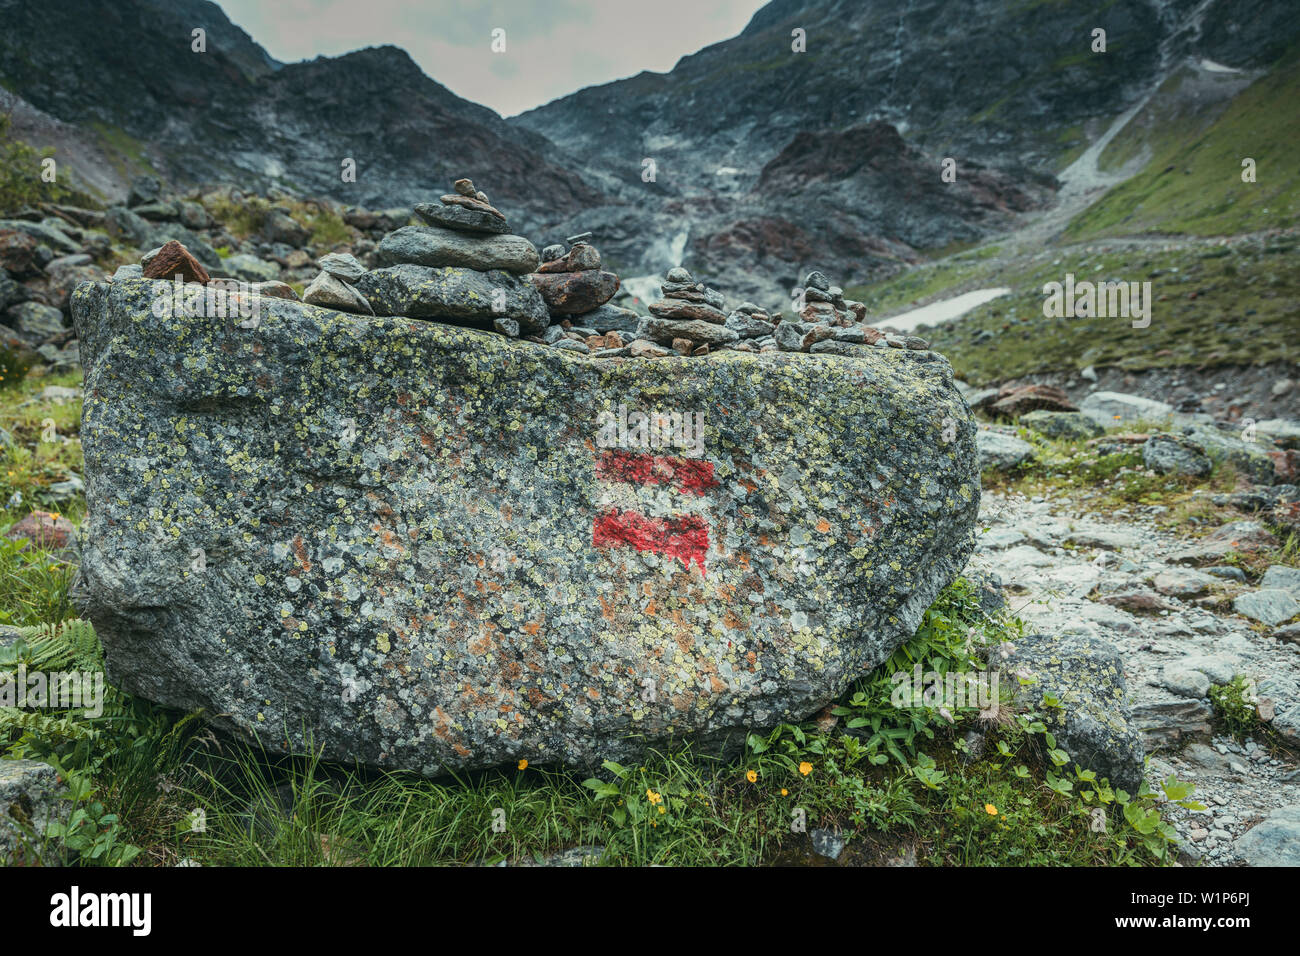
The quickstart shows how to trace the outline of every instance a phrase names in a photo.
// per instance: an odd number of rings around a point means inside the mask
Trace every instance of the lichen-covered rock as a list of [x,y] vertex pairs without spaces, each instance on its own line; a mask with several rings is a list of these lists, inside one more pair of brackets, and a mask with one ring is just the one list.
[[71,804],[61,797],[65,788],[52,766],[32,760],[0,760],[0,866],[54,864],[54,860],[46,855],[46,827],[52,822],[66,819]]
[[[1033,634],[1016,641],[1002,661],[1002,670],[1034,679],[1024,690],[1063,750],[1068,753],[1073,761],[1110,779],[1111,783],[1135,793],[1141,783],[1146,753],[1137,727],[1131,721],[1127,703],[1123,665],[1115,646],[1094,636],[1080,633],[1064,633],[1057,635]],[[1059,701],[1060,707],[1044,707],[1045,694]]]
[[[83,424],[87,492],[78,601],[105,644],[109,680],[126,691],[179,708],[205,707],[213,722],[287,752],[318,746],[326,757],[432,773],[518,761],[580,765],[631,758],[670,739],[717,751],[740,745],[747,731],[815,713],[913,634],[922,614],[971,553],[979,494],[973,422],[943,360],[893,349],[860,358],[726,352],[687,362],[592,358],[502,336],[402,318],[364,318],[279,299],[264,299],[256,329],[186,315],[155,317],[149,280],[82,285],[72,301],[86,372]],[[683,427],[662,447],[640,445],[636,413],[677,414]]]

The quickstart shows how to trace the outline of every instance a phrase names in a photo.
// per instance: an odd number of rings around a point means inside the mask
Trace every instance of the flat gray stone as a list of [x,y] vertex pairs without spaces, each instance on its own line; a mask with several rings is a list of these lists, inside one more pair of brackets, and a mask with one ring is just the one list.
[[1262,821],[1237,839],[1233,845],[1235,853],[1250,866],[1265,867],[1300,867],[1300,804],[1275,809]]
[[1233,602],[1233,608],[1238,614],[1271,626],[1277,626],[1300,614],[1300,603],[1287,591],[1279,589],[1263,589],[1238,595]]

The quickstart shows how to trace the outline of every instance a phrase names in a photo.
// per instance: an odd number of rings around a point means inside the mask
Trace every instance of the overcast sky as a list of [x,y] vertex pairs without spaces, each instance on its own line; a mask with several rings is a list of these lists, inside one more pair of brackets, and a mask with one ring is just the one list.
[[[506,117],[588,86],[648,71],[665,72],[682,56],[739,33],[766,0],[216,0],[230,18],[279,61],[290,62],[385,44],[403,47],[427,74],[459,95],[492,108]],[[493,29],[505,30],[505,53],[492,53]]]

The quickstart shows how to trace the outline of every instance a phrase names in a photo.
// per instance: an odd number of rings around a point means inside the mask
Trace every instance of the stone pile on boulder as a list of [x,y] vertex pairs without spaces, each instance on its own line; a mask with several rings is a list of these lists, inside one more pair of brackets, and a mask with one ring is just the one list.
[[686,268],[676,267],[669,270],[661,286],[662,298],[648,306],[651,316],[642,323],[639,336],[670,347],[681,355],[707,355],[711,347],[730,344],[740,339],[739,333],[726,326],[725,300],[722,294],[695,280]]
[[375,254],[383,266],[360,275],[355,285],[377,315],[404,316],[487,330],[492,329],[511,338],[541,332],[551,324],[547,303],[527,277],[537,269],[540,261],[535,247],[526,239],[509,233],[506,218],[468,178],[455,181],[453,193],[441,196],[438,204],[420,203],[414,212],[426,225],[406,225],[385,235]]
[[865,324],[866,307],[861,303],[844,300],[842,289],[833,285],[821,271],[812,271],[806,276],[801,292],[802,306],[793,318],[780,318],[774,333],[775,346],[782,351],[807,352],[821,354],[853,355],[867,348],[890,348],[927,350],[930,344],[921,337],[884,331]]
[[[713,353],[707,361],[593,360],[447,323],[350,317],[297,301],[264,298],[258,329],[223,330],[208,317],[154,308],[161,281],[127,277],[79,286],[72,303],[87,371],[83,425],[87,502],[77,597],[105,647],[108,682],[124,691],[185,710],[203,708],[215,726],[261,741],[269,749],[432,774],[528,762],[588,768],[684,740],[706,752],[738,752],[749,733],[809,718],[911,638],[934,597],[962,570],[972,549],[979,495],[973,422],[945,361],[877,350],[849,359],[816,362],[802,355]],[[513,280],[545,309],[536,287],[511,272],[404,263],[365,273],[356,283],[374,301],[400,286],[392,269],[425,274],[402,309]]]
[[318,260],[321,271],[305,290],[303,300],[307,303],[359,314],[373,315],[374,311],[367,299],[354,285],[366,272],[365,268],[352,254],[331,253]]

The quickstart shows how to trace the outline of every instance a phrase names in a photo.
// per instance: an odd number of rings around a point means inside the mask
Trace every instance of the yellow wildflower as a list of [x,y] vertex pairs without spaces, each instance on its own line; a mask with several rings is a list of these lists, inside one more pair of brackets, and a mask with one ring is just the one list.
[[813,768],[811,762],[804,761],[799,764],[799,771],[802,775],[807,776],[811,773]]

